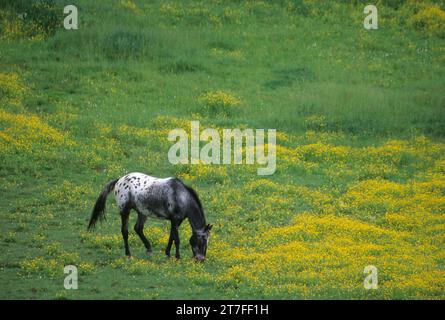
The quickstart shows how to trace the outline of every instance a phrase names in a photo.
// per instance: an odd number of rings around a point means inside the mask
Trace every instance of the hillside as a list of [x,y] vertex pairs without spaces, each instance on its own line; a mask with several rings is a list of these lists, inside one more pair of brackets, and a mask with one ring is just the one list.
[[[79,15],[78,30],[63,29],[63,1],[0,1],[0,163],[1,217],[0,298],[48,299],[151,299],[236,298],[309,299],[318,298],[375,299],[445,299],[445,271],[445,157],[445,2],[392,1],[375,1],[379,11],[379,30],[364,30],[362,1],[228,1],[146,1],[138,0],[100,1],[75,0]],[[94,202],[107,181],[137,171],[160,177],[177,176],[196,190],[203,204],[208,221],[214,225],[205,263],[197,264],[191,258],[189,223],[185,222],[180,229],[182,260],[164,257],[170,223],[149,218],[144,231],[154,248],[154,255],[146,258],[142,244],[132,229],[136,215],[130,218],[130,243],[134,256],[130,261],[124,256],[118,211],[112,200],[107,202],[107,220],[91,233],[85,230]],[[199,121],[202,128],[277,129],[277,171],[271,176],[258,176],[257,165],[170,164],[167,155],[172,143],[167,138],[170,131],[179,127],[189,132],[191,121]],[[64,265],[75,264],[80,272],[79,290],[64,290]],[[370,264],[378,268],[379,290],[364,290],[364,268]]]

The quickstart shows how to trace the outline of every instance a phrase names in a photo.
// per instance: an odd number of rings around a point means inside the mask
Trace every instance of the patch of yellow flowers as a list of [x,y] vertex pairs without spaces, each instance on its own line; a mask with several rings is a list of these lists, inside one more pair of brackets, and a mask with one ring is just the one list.
[[120,0],[120,2],[119,2],[121,6],[129,10],[134,13],[134,14],[139,15],[142,13],[141,9],[131,0]]
[[220,90],[210,91],[203,94],[197,99],[202,102],[207,109],[212,112],[230,112],[233,108],[241,105],[241,100],[233,94],[229,92]]
[[74,142],[66,136],[67,135],[52,127],[46,123],[38,116],[30,114],[14,114],[0,108],[0,123],[3,129],[0,132],[0,150],[3,152],[8,152],[17,150],[29,153],[34,152],[38,153],[43,151],[42,149],[48,150],[54,147],[74,145]]
[[19,78],[18,74],[14,73],[4,73],[0,72],[0,103],[10,103],[14,105],[20,105],[20,100],[23,96],[28,90],[25,85],[23,85]]
[[426,31],[427,33],[434,34],[441,36],[445,35],[445,12],[437,5],[431,5],[433,6],[428,6],[420,11],[409,19],[409,22],[418,29]]

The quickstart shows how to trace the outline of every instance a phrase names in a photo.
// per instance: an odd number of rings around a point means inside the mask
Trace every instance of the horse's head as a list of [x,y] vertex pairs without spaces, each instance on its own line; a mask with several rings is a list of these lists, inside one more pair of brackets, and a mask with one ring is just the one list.
[[210,233],[211,228],[212,230],[212,225],[207,225],[202,232],[194,232],[191,237],[190,240],[190,244],[192,248],[194,258],[198,261],[204,261],[206,254],[209,239]]

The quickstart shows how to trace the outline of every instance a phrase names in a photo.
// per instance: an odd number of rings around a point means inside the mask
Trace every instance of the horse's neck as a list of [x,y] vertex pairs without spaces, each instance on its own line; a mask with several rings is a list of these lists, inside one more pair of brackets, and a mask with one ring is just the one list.
[[203,214],[201,212],[197,214],[192,214],[188,216],[188,219],[194,233],[197,233],[204,232],[204,231],[206,224],[205,218]]

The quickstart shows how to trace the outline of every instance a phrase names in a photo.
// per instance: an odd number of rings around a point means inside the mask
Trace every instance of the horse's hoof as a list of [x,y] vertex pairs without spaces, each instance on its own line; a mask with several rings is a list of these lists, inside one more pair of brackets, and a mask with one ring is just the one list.
[[128,255],[130,256],[127,256],[127,259],[130,260],[132,259],[132,256]]
[[154,251],[146,251],[147,256],[150,257],[152,256],[153,252]]

